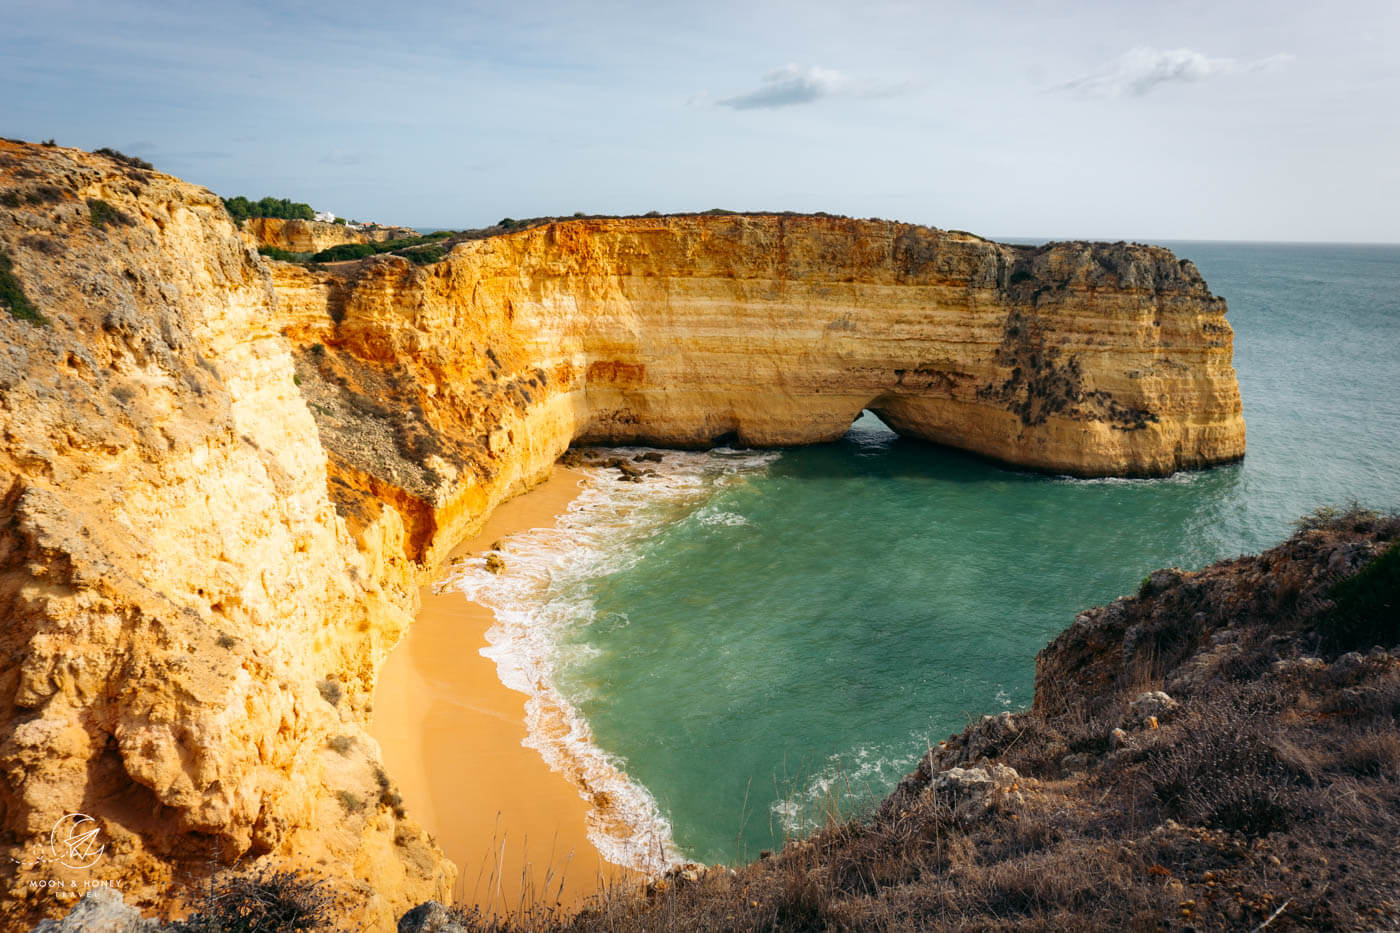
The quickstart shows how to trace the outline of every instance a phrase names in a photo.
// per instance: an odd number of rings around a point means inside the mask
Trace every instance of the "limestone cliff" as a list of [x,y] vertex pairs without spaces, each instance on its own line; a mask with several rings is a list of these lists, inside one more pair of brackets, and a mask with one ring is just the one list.
[[[332,506],[317,428],[295,384],[288,346],[275,329],[274,298],[266,268],[238,236],[216,196],[202,189],[101,156],[0,141],[0,245],[14,280],[47,323],[0,316],[0,651],[0,849],[0,927],[59,910],[72,891],[31,886],[45,880],[109,880],[147,904],[172,882],[217,863],[269,854],[333,874],[372,894],[366,918],[379,921],[402,908],[409,890],[447,891],[453,875],[419,828],[396,815],[391,787],[381,787],[377,748],[363,729],[374,669],[410,620],[408,590],[376,575]],[[77,871],[43,860],[51,828],[68,813],[87,813],[101,824],[106,850],[97,865]]]
[[1028,249],[899,223],[775,215],[576,220],[456,246],[446,261],[420,268],[394,256],[320,270],[263,261],[242,240],[213,194],[118,159],[0,141],[0,267],[45,321],[0,311],[0,635],[8,660],[0,674],[0,835],[7,920],[61,911],[63,897],[28,884],[69,870],[36,861],[33,849],[65,813],[95,816],[109,844],[102,862],[71,877],[110,879],[147,906],[172,882],[215,861],[264,857],[304,865],[361,888],[369,927],[384,928],[403,908],[450,889],[454,870],[402,811],[364,726],[377,669],[412,617],[417,588],[448,548],[506,498],[540,479],[571,442],[796,444],[836,438],[866,406],[900,431],[1030,467],[1084,474],[1157,474],[1241,457],[1245,442],[1224,309],[1191,265],[1156,247],[1070,244]]
[[1244,430],[1224,301],[1212,296],[1193,265],[1158,247],[1075,243],[1022,248],[904,224],[821,216],[701,216],[572,221],[457,246],[443,263],[423,268],[391,256],[332,271],[272,264],[284,324],[337,481],[333,495],[354,515],[391,501],[408,531],[409,557],[431,560],[430,545],[454,541],[501,489],[537,472],[574,441],[700,447],[727,441],[755,445],[789,445],[834,440],[867,407],[903,434],[957,446],[1019,466],[1080,475],[1155,475],[1237,459],[1244,453]]
[[315,253],[337,245],[377,243],[418,235],[412,228],[397,227],[350,228],[346,225],[326,222],[255,217],[246,219],[239,230],[244,241],[255,247],[273,247],[295,253]]

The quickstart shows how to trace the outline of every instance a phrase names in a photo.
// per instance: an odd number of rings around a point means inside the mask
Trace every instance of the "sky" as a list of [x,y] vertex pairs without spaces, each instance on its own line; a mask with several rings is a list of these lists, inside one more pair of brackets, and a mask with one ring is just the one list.
[[483,226],[507,216],[726,209],[817,211],[894,219],[1005,237],[1400,242],[1400,3],[1395,0],[1039,2],[864,0],[447,3],[90,0],[0,0],[0,135],[87,148],[114,147],[224,195],[289,197],[344,216],[432,228]]

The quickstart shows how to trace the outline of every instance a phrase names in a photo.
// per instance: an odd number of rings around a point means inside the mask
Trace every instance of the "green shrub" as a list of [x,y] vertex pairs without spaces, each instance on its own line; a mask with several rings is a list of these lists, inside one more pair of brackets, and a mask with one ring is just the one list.
[[1325,648],[1330,651],[1366,650],[1375,645],[1390,647],[1400,644],[1400,542],[1392,544],[1384,553],[1370,561],[1355,575],[1336,584],[1330,593],[1335,605],[1319,626],[1323,634]]
[[353,737],[348,735],[338,735],[330,738],[327,743],[328,747],[334,751],[342,755],[347,755],[355,743]]
[[265,257],[276,260],[286,262],[299,262],[305,259],[305,254],[301,254],[273,246],[260,246],[257,251]]
[[334,262],[366,258],[382,251],[377,247],[383,244],[340,244],[314,254],[310,260],[314,262]]
[[402,255],[417,265],[429,265],[440,261],[446,256],[446,250],[441,246],[436,245],[403,251]]
[[314,220],[315,213],[311,206],[303,202],[293,202],[285,198],[264,197],[255,202],[241,195],[222,199],[226,209],[233,220],[239,223],[252,217],[263,217],[283,219]]
[[1324,505],[1298,519],[1294,525],[1295,532],[1328,530],[1337,531],[1378,520],[1381,516],[1373,510],[1362,507],[1354,501],[1347,506]]
[[102,229],[112,226],[132,226],[135,222],[127,215],[104,200],[91,198],[87,202],[89,209],[89,218],[92,226]]
[[153,165],[148,161],[135,157],[127,155],[117,150],[108,147],[104,147],[93,151],[96,154],[104,155],[115,160],[132,167],[142,169],[149,170],[153,169]]
[[47,318],[30,302],[13,272],[12,260],[5,254],[0,251],[0,304],[13,318],[36,324],[47,324]]

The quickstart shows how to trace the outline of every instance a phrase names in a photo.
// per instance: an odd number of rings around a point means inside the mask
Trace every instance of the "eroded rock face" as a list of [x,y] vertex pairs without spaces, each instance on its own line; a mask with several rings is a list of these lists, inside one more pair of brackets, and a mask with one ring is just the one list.
[[996,244],[973,236],[879,221],[766,215],[577,220],[459,245],[443,263],[423,268],[392,256],[330,271],[271,263],[284,325],[346,505],[393,491],[418,558],[434,540],[453,540],[505,475],[531,476],[575,441],[701,447],[722,443],[790,445],[834,440],[868,407],[903,434],[954,445],[1020,466],[1081,475],[1153,475],[1237,459],[1244,453],[1244,430],[1223,301],[1211,295],[1193,266],[1156,247],[1073,243],[1034,248]]
[[27,882],[63,870],[34,862],[32,850],[66,813],[88,813],[104,828],[104,859],[76,877],[118,880],[129,901],[150,907],[183,873],[262,856],[328,874],[361,904],[369,927],[387,929],[408,906],[450,893],[454,869],[400,809],[365,726],[378,665],[407,628],[425,575],[502,500],[541,480],[571,442],[796,444],[837,438],[866,406],[898,430],[1031,467],[1086,474],[1150,474],[1235,459],[1245,444],[1223,307],[1190,265],[1155,247],[1064,244],[1034,250],[900,224],[819,217],[739,216],[573,221],[458,246],[447,261],[423,268],[389,257],[319,271],[262,260],[243,242],[212,193],[120,161],[69,150],[0,142],[0,247],[45,325],[0,313],[0,637],[8,661],[0,674],[1,918],[31,921],[71,905]]
[[[48,321],[40,325],[0,312],[0,640],[6,660],[0,679],[0,927],[60,910],[69,892],[29,887],[41,879],[110,880],[145,906],[175,878],[241,857],[273,855],[353,880],[384,877],[386,896],[368,908],[389,918],[419,888],[427,897],[450,889],[451,873],[420,829],[379,803],[377,746],[363,729],[375,668],[411,619],[407,578],[385,586],[334,510],[315,424],[297,387],[288,345],[276,330],[270,277],[210,192],[105,157],[0,141],[0,248],[11,260],[15,279]],[[97,864],[76,872],[34,857],[61,816],[85,812],[101,823],[105,852]],[[332,705],[317,685],[335,677],[342,699]],[[327,747],[332,736],[347,736],[346,754]]]

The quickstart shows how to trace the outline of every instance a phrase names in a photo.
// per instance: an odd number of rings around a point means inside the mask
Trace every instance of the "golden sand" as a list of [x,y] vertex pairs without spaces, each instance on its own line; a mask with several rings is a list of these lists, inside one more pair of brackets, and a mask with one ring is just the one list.
[[[574,904],[597,891],[603,879],[616,879],[623,871],[604,862],[585,834],[587,805],[569,779],[551,770],[536,751],[525,746],[525,696],[505,687],[498,678],[495,663],[479,654],[494,618],[490,610],[451,590],[438,594],[424,589],[421,610],[411,630],[384,665],[377,686],[372,732],[381,745],[385,765],[397,782],[409,814],[424,825],[459,870],[456,900],[491,911],[539,901]],[[513,533],[552,525],[578,493],[578,474],[557,466],[547,482],[497,508],[479,534],[454,550],[453,555],[479,556],[496,540]]]

